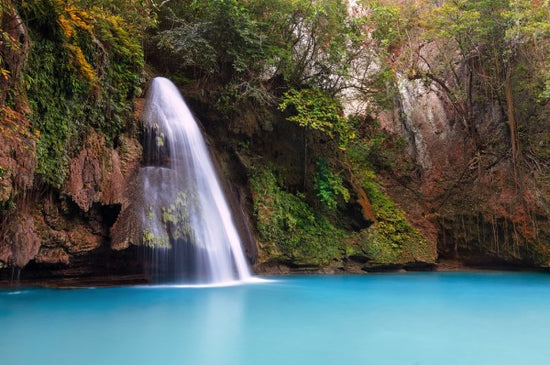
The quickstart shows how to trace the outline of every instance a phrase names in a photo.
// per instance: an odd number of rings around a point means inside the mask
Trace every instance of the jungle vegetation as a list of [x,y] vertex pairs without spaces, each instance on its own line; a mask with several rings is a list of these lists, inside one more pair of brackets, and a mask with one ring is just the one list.
[[[480,150],[487,144],[476,124],[476,110],[481,99],[497,102],[507,116],[509,140],[501,154],[512,161],[518,186],[523,174],[537,171],[539,184],[550,186],[550,118],[548,104],[550,97],[550,72],[547,66],[550,55],[550,4],[548,0],[422,0],[418,1],[360,0],[142,0],[0,0],[0,77],[4,79],[2,115],[7,126],[11,110],[18,112],[19,98],[28,97],[25,131],[36,141],[37,173],[45,189],[60,189],[67,175],[68,161],[79,150],[88,129],[99,131],[114,145],[120,132],[135,131],[134,99],[140,95],[149,77],[161,73],[192,93],[191,98],[210,107],[217,115],[217,123],[239,123],[250,110],[262,111],[283,123],[292,124],[304,134],[304,166],[310,170],[299,188],[289,182],[294,178],[249,147],[249,135],[237,147],[252,161],[248,167],[256,228],[263,245],[276,259],[306,265],[327,265],[346,256],[361,256],[377,265],[435,260],[435,255],[422,233],[409,222],[407,215],[386,193],[377,175],[398,170],[414,172],[416,165],[406,157],[404,140],[383,130],[377,122],[378,113],[394,107],[398,77],[438,84]],[[15,10],[29,31],[30,49],[21,75],[11,75],[8,53],[20,47],[10,34],[9,23]],[[426,60],[423,48],[430,46],[431,60]],[[356,224],[344,223],[354,213]],[[350,214],[353,203],[359,208]],[[321,140],[325,147],[315,148]]]

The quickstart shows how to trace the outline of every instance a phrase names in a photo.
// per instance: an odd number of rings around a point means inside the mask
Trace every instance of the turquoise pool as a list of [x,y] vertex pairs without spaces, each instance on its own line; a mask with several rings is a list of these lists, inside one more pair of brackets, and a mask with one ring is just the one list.
[[402,274],[374,274],[362,276],[271,277],[269,282],[228,287],[193,288],[175,287],[126,287],[70,290],[21,288],[0,290],[0,364],[21,364],[151,364],[244,365],[279,364],[434,364],[542,364],[550,362],[550,275],[529,273],[406,273]]

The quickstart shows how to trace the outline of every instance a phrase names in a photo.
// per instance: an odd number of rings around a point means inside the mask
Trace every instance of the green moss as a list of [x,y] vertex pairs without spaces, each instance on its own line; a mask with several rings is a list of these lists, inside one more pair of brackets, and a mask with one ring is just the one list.
[[171,248],[170,243],[167,236],[161,235],[163,236],[156,235],[151,231],[147,229],[146,228],[143,232],[142,239],[143,244],[148,247],[155,248]]
[[254,211],[256,223],[261,239],[264,243],[268,256],[275,259],[301,265],[312,265],[319,266],[328,265],[331,260],[341,257],[344,239],[348,236],[345,231],[332,225],[325,217],[315,212],[298,194],[294,195],[281,189],[273,173],[267,169],[256,169],[251,176],[251,185],[253,189],[254,201]]
[[28,98],[32,110],[31,119],[34,127],[40,132],[37,145],[38,163],[36,171],[45,183],[60,188],[66,176],[69,158],[81,147],[79,143],[90,127],[101,132],[112,142],[131,118],[132,100],[139,92],[141,70],[144,64],[139,37],[124,29],[128,26],[121,17],[98,8],[79,8],[78,3],[71,5],[52,0],[21,2],[18,9],[29,30],[32,46],[25,72]]
[[191,226],[191,216],[198,208],[199,201],[196,192],[190,191],[179,191],[169,205],[157,207],[149,206],[146,216],[147,220],[142,232],[142,243],[149,247],[165,247],[170,248],[173,242],[179,240],[184,240],[194,244],[200,244],[195,236]]
[[198,208],[199,201],[195,192],[187,192],[180,191],[177,196],[174,202],[167,207],[162,207],[161,220],[170,236],[170,238],[174,240],[187,238],[193,242],[197,243],[191,228],[190,213]]
[[374,173],[366,173],[362,184],[371,202],[377,220],[375,224],[357,234],[352,240],[358,249],[370,259],[374,264],[401,264],[415,262],[433,262],[435,257],[427,241],[420,231],[412,226],[407,219],[405,212],[401,209],[382,192],[374,179]]

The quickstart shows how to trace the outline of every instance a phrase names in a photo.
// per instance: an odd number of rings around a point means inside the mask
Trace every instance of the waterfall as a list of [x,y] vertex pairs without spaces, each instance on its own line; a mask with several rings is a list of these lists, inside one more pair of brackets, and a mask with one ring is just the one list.
[[251,277],[237,230],[200,130],[192,114],[175,85],[167,79],[158,77],[153,80],[147,95],[142,118],[146,131],[146,139],[144,145],[144,166],[140,171],[139,178],[142,210],[141,215],[142,243],[150,248],[153,275],[161,279],[184,283],[206,284],[245,281]]

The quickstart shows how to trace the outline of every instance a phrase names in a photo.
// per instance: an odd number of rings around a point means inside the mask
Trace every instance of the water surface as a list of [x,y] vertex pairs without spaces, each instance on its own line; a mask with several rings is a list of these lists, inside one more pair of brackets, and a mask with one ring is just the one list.
[[550,275],[528,273],[409,273],[332,277],[285,277],[266,283],[221,287],[194,288],[168,287],[131,287],[69,290],[35,289],[0,290],[0,359],[3,364],[240,364],[521,364],[544,364],[550,360]]

